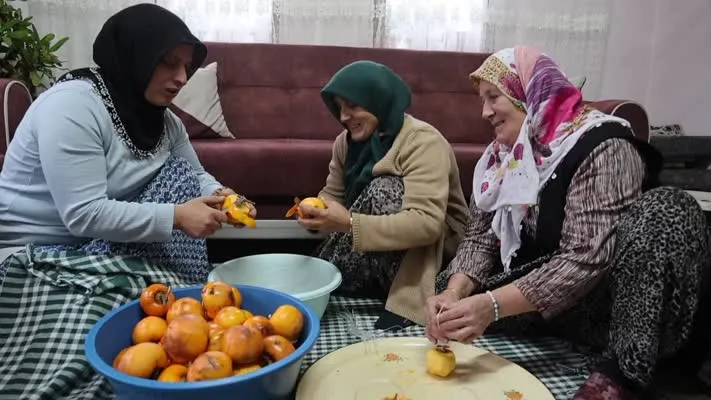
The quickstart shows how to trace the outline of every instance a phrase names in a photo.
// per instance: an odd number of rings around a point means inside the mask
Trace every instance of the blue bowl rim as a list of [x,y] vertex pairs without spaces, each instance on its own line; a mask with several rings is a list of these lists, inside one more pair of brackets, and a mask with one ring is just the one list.
[[[106,314],[96,322],[87,335],[85,341],[84,350],[85,354],[93,368],[107,379],[115,381],[121,384],[150,390],[173,391],[200,390],[233,385],[238,383],[258,380],[264,376],[283,369],[303,358],[307,352],[313,348],[320,334],[320,320],[315,312],[302,301],[286,293],[266,288],[249,285],[233,285],[240,290],[244,288],[267,292],[275,295],[289,298],[299,306],[301,312],[306,314],[305,318],[311,321],[313,327],[303,342],[292,354],[277,362],[268,365],[248,374],[229,377],[217,380],[194,382],[164,382],[131,376],[115,369],[98,355],[95,344],[97,334],[106,322],[120,312],[139,303],[139,298],[116,308]],[[173,289],[177,299],[181,293],[191,291],[202,288],[203,284]]]

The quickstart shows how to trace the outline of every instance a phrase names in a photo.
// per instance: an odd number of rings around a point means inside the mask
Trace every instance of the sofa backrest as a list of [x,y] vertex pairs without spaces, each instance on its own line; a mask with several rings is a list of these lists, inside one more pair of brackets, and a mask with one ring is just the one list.
[[343,129],[325,107],[319,95],[320,90],[341,67],[356,60],[372,60],[389,66],[409,84],[413,93],[413,103],[409,113],[434,125],[453,143],[476,144],[489,143],[493,136],[490,126],[481,119],[481,105],[468,80],[468,76],[489,54],[373,48],[360,48],[329,46],[209,42],[206,64],[218,62],[218,87],[226,123],[237,139],[316,139],[331,140]]

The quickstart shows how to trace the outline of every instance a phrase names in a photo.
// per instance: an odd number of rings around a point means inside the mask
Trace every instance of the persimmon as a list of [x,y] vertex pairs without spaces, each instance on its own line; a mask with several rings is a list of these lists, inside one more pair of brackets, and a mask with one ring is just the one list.
[[251,363],[253,364],[239,365],[235,366],[233,373],[235,376],[240,375],[248,374],[248,373],[256,371],[263,367],[258,363]]
[[204,285],[201,291],[201,295],[202,305],[208,318],[213,319],[221,309],[230,306],[241,307],[242,303],[242,296],[238,289],[224,282],[217,281],[215,282],[210,282]]
[[250,318],[245,321],[242,325],[256,329],[260,331],[264,337],[272,335],[274,333],[274,329],[269,319],[261,315],[257,315]]
[[130,347],[130,346],[121,350],[116,356],[113,361],[112,365],[114,369],[118,369],[118,365],[122,357],[127,351]]
[[225,328],[229,328],[233,326],[241,325],[248,319],[253,315],[245,310],[232,306],[228,306],[220,310],[215,317],[213,321]]
[[144,313],[149,316],[164,317],[174,302],[175,301],[175,297],[170,288],[166,285],[159,283],[154,283],[142,290],[140,297],[140,306]]
[[325,202],[322,198],[318,197],[308,197],[302,200],[295,196],[294,200],[294,204],[287,212],[285,216],[287,219],[296,214],[299,218],[303,217],[302,213],[299,208],[301,205],[308,206],[314,208],[326,209],[327,207]]
[[158,342],[161,340],[167,329],[167,322],[162,318],[154,316],[148,316],[139,321],[134,327],[132,334],[132,340],[134,344],[146,342]]
[[233,374],[232,359],[225,353],[218,351],[209,351],[200,355],[192,362],[188,368],[187,377],[187,382],[192,382],[219,379],[231,376]]
[[184,314],[178,316],[168,324],[167,330],[162,339],[161,344],[172,361],[179,364],[187,364],[199,355],[207,350],[209,339],[208,335],[209,329],[208,325],[203,317],[192,314]]
[[251,209],[249,200],[236,194],[232,194],[227,196],[226,196],[221,208],[227,213],[228,221],[232,223],[240,223],[251,228],[256,228],[256,220],[249,215]]
[[157,379],[158,381],[167,382],[182,382],[186,381],[188,369],[186,366],[179,364],[172,364],[163,370],[162,370]]
[[275,311],[269,318],[269,320],[274,330],[274,333],[282,336],[292,341],[297,340],[303,328],[304,320],[303,316],[297,308],[289,304],[285,304],[278,307]]
[[171,362],[162,346],[156,343],[147,342],[134,345],[128,348],[118,361],[117,370],[133,376],[144,378],[150,378],[154,373],[158,369],[166,368]]
[[169,324],[177,317],[181,315],[188,314],[192,314],[198,316],[203,317],[203,309],[201,303],[197,300],[193,298],[188,297],[184,297],[176,300],[169,309],[166,315],[166,320]]
[[216,324],[218,328],[210,328],[208,334],[208,346],[207,351],[222,351],[222,337],[226,329]]
[[229,328],[225,331],[222,337],[222,351],[229,355],[234,362],[240,364],[247,364],[254,363],[260,360],[264,351],[264,347],[263,336],[258,330],[241,325],[237,325]]
[[278,361],[286,357],[295,351],[295,348],[291,341],[284,337],[279,335],[272,335],[264,338],[264,351],[268,357],[272,362]]

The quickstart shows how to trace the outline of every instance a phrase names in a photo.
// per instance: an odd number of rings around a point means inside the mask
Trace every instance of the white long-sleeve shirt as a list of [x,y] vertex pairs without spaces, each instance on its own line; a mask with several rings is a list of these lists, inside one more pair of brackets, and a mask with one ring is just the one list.
[[91,237],[121,242],[153,242],[170,240],[173,227],[174,204],[142,203],[131,202],[157,173],[171,155],[181,156],[193,165],[198,174],[203,195],[209,194],[222,185],[203,169],[189,140],[184,126],[177,116],[168,111],[166,125],[167,139],[162,147],[151,158],[137,159],[123,143],[114,131],[109,113],[88,82],[70,81],[52,87],[33,102],[19,126],[9,146],[0,175],[0,247],[28,244],[72,244]]

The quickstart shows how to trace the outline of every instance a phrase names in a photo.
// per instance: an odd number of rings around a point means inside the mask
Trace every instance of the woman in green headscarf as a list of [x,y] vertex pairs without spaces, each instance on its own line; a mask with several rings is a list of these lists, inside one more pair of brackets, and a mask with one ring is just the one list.
[[468,213],[459,178],[459,173],[452,147],[436,128],[407,114],[411,101],[411,91],[404,81],[385,65],[369,61],[356,61],[339,70],[321,91],[323,101],[345,129],[335,140],[326,184],[319,195],[327,202],[326,210],[302,207],[303,216],[298,220],[307,228],[331,233],[317,250],[317,256],[334,263],[344,275],[340,291],[346,295],[374,297],[385,300],[387,310],[408,320],[424,324],[424,304],[428,296],[434,293],[435,276],[442,264],[452,257],[462,236]]

